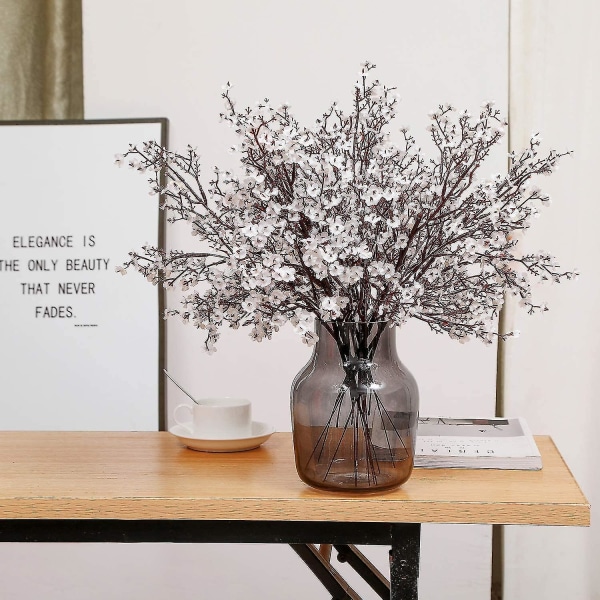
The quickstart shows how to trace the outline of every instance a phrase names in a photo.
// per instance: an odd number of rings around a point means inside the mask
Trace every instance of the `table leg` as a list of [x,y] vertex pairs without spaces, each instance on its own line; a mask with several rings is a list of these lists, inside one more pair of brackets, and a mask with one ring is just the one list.
[[298,554],[329,592],[333,596],[332,600],[361,600],[360,596],[354,591],[332,566],[331,563],[320,554],[318,549],[312,544],[290,544],[290,547]]
[[338,553],[338,560],[343,563],[347,562],[377,594],[381,598],[385,600],[389,600],[390,596],[390,584],[387,579],[354,545],[342,544],[336,544],[334,545]]
[[420,548],[420,534],[421,524],[392,524],[392,548],[390,552],[390,583],[391,589],[390,600],[418,600],[418,583]]

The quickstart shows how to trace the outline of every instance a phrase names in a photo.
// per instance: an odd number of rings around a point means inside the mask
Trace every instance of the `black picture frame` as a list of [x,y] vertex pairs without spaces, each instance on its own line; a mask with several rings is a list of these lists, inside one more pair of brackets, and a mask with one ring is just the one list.
[[[94,119],[37,120],[6,120],[0,121],[0,127],[7,126],[39,126],[58,127],[66,125],[108,125],[131,124],[150,124],[155,123],[160,126],[160,139],[156,140],[163,147],[168,147],[169,122],[167,117],[151,117],[149,118]],[[158,396],[157,416],[158,430],[165,431],[167,423],[166,394],[166,384],[163,371],[166,364],[166,324],[163,316],[166,304],[165,291],[161,286],[157,286],[158,302],[158,312],[157,316],[158,322],[158,362],[156,372]],[[156,206],[157,212],[157,241],[159,247],[165,248],[165,231],[166,219],[164,213],[160,208],[163,199],[162,195],[157,195],[157,202]],[[163,188],[165,183],[165,173],[163,169],[160,176]]]

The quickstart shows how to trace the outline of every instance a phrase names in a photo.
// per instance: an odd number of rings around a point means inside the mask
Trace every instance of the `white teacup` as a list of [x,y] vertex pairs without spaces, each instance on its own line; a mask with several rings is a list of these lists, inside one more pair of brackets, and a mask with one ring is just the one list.
[[[197,404],[181,404],[176,407],[173,414],[176,422],[187,429],[196,437],[202,439],[240,439],[250,437],[252,428],[251,413],[251,404],[249,400],[236,398],[202,398],[197,400]],[[179,416],[184,410],[190,413],[191,419],[183,422]]]

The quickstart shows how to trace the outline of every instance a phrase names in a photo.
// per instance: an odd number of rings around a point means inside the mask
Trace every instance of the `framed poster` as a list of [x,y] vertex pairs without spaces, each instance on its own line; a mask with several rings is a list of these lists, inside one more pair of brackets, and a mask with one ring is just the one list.
[[0,127],[0,287],[2,303],[0,314],[0,429],[95,430],[164,430],[164,406],[162,294],[151,289],[143,278],[121,276],[114,270],[128,258],[128,252],[145,243],[163,244],[164,226],[157,196],[149,196],[146,179],[128,169],[119,169],[114,163],[114,155],[125,152],[129,145],[154,140],[166,143],[167,119],[143,119],[110,121],[4,122]]

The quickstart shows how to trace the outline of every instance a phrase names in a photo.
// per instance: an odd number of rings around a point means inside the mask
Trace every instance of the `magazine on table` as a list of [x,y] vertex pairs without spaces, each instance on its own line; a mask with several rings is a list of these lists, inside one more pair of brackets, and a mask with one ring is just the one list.
[[415,467],[436,468],[479,468],[537,470],[542,468],[541,456],[534,439],[524,418],[493,418],[475,419],[469,418],[419,417],[418,424],[415,457]]

